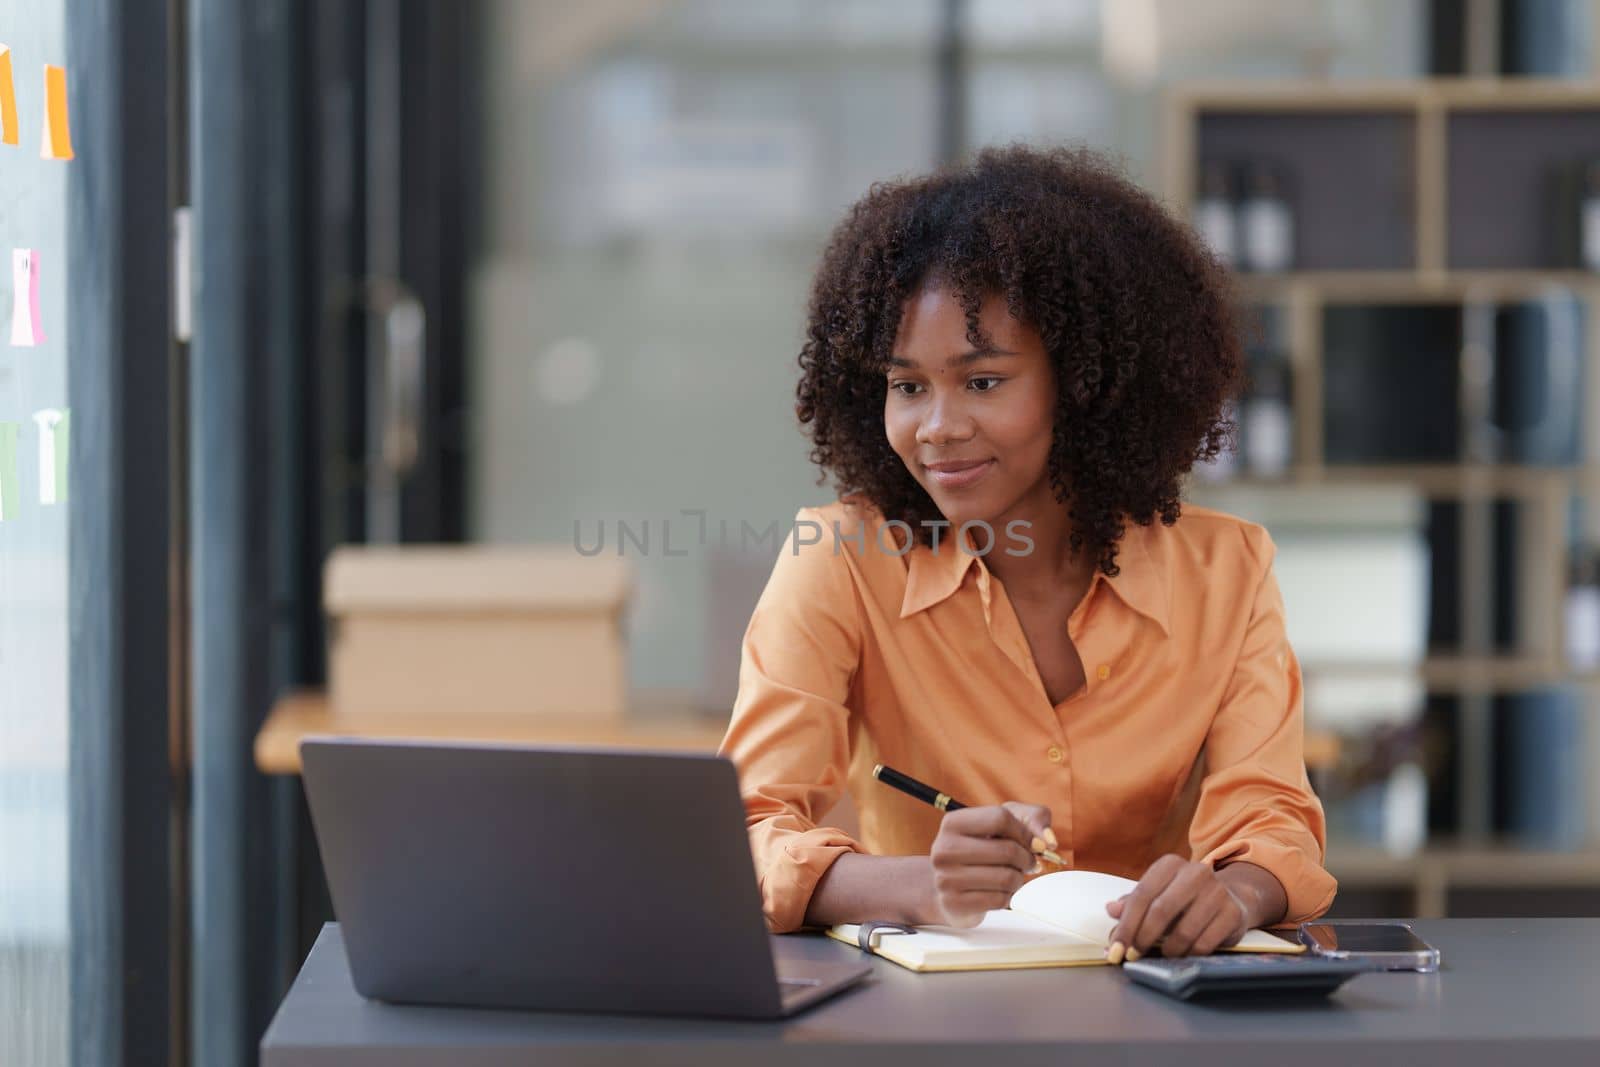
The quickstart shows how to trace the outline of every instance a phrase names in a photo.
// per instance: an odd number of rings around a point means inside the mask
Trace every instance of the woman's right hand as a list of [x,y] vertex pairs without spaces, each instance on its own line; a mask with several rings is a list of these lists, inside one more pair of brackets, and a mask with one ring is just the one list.
[[1051,814],[1049,808],[1013,802],[996,805],[963,808],[945,814],[931,850],[932,892],[927,923],[969,928],[977,925],[988,910],[1006,908],[1013,894],[1039,866],[1034,847],[1035,837],[1043,840],[1042,848],[1056,849],[1057,841],[1050,827]]

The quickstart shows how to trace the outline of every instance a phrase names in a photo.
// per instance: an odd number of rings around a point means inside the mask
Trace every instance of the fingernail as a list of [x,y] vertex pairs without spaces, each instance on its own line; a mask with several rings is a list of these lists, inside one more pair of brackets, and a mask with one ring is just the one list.
[[1134,962],[1141,958],[1142,954],[1135,948],[1128,948],[1125,958],[1127,962]]
[[1031,850],[1036,853],[1044,852],[1049,846],[1047,842],[1042,838],[1038,836],[1034,836],[1031,841]]
[[1110,947],[1107,957],[1108,962],[1113,965],[1118,965],[1123,961],[1125,948],[1122,942],[1118,941],[1113,943]]
[[1042,870],[1043,866],[1042,862],[1037,857],[1028,872],[1029,875],[1037,874]]
[[1047,828],[1043,834],[1049,848],[1053,850],[1057,848],[1059,844],[1057,838],[1052,829]]

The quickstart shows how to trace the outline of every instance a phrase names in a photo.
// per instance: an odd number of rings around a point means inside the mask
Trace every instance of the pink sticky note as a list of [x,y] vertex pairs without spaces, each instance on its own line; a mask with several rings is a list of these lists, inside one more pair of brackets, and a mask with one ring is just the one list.
[[12,321],[11,342],[13,346],[30,347],[45,341],[40,308],[39,277],[39,252],[32,249],[13,249],[13,291],[14,297]]

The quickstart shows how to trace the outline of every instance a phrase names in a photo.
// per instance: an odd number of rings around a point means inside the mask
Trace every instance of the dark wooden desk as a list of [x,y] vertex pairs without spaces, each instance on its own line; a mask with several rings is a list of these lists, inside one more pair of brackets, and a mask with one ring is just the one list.
[[[917,975],[880,960],[867,984],[786,1022],[772,1023],[402,1007],[366,1001],[354,992],[337,924],[326,926],[261,1043],[263,1067],[333,1067],[351,1064],[479,1066],[521,1064],[647,1065],[666,1064],[840,1067],[914,1064],[918,1067],[1091,1064],[1291,1065],[1295,1067],[1381,1063],[1463,1066],[1515,1063],[1528,1067],[1600,1063],[1600,920],[1456,920],[1418,922],[1418,931],[1441,949],[1445,966],[1437,975],[1377,974],[1360,976],[1329,999],[1291,1007],[1203,1006],[1174,1001],[1134,985],[1112,967],[957,974]],[[780,956],[819,959],[855,958],[856,950],[815,935],[774,938]]]

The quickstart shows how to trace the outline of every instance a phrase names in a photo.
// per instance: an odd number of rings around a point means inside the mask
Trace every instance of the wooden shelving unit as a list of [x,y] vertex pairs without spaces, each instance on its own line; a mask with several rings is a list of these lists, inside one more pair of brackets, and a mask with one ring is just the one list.
[[1419,676],[1431,692],[1454,692],[1464,688],[1479,687],[1502,691],[1515,690],[1554,685],[1600,686],[1600,673],[1574,670],[1559,662],[1514,656],[1432,656],[1424,660],[1419,667],[1402,664],[1364,661],[1342,662],[1324,661],[1303,665],[1302,672],[1307,678],[1320,677],[1344,678],[1357,677],[1369,678],[1390,675]]
[[[1412,901],[1417,915],[1446,914],[1456,890],[1600,887],[1600,848],[1573,853],[1531,851],[1495,842],[1488,796],[1492,771],[1493,702],[1498,694],[1548,686],[1578,686],[1588,694],[1589,729],[1599,730],[1600,676],[1564,664],[1562,605],[1567,576],[1569,514],[1574,500],[1600,500],[1600,274],[1572,268],[1551,224],[1551,174],[1557,165],[1600,156],[1600,85],[1536,80],[1439,79],[1392,83],[1190,83],[1168,93],[1161,164],[1166,198],[1179,217],[1191,218],[1202,161],[1270,157],[1291,176],[1296,238],[1295,270],[1235,276],[1240,304],[1270,314],[1290,369],[1294,464],[1283,479],[1236,479],[1252,489],[1400,485],[1434,501],[1456,501],[1460,563],[1460,648],[1408,668],[1359,663],[1308,665],[1307,676],[1372,675],[1389,669],[1420,676],[1428,692],[1457,698],[1460,730],[1460,841],[1401,861],[1368,850],[1333,848],[1329,865],[1348,887],[1391,890]],[[1340,463],[1329,459],[1326,391],[1331,325],[1345,309],[1424,309],[1410,314],[1459,315],[1459,462]],[[1480,431],[1492,403],[1483,367],[1492,354],[1495,307],[1554,297],[1582,306],[1581,461],[1554,467],[1501,461]],[[1492,592],[1484,592],[1493,562],[1496,500],[1515,501],[1520,519],[1516,561],[1519,646],[1509,653],[1495,643]],[[1599,790],[1587,799],[1592,819],[1600,815]],[[1600,540],[1600,517],[1591,517],[1587,535]]]
[[1282,479],[1240,477],[1231,484],[1268,488],[1392,484],[1412,487],[1424,496],[1456,498],[1485,493],[1497,497],[1519,497],[1536,498],[1589,490],[1600,486],[1600,466],[1547,467],[1504,464],[1396,464],[1332,465],[1312,460],[1295,465]]
[[[1461,909],[1452,907],[1452,898],[1471,893],[1487,900],[1478,910],[1493,910],[1493,899],[1523,892],[1570,896],[1572,892],[1591,893],[1600,882],[1600,851],[1552,852],[1509,846],[1435,846],[1409,857],[1395,857],[1370,848],[1340,848],[1335,845],[1329,852],[1328,865],[1340,881],[1341,895],[1346,899],[1380,899],[1385,901],[1384,914],[1421,918],[1444,918]],[[1351,912],[1363,910],[1358,904]]]
[[[1520,225],[1527,217],[1539,218],[1539,189],[1507,189],[1463,182],[1452,202],[1452,171],[1481,158],[1471,142],[1484,136],[1472,124],[1538,121],[1550,152],[1582,151],[1600,124],[1600,90],[1581,83],[1532,79],[1434,79],[1387,83],[1188,83],[1168,93],[1162,176],[1169,203],[1184,218],[1191,212],[1198,162],[1207,150],[1207,137],[1226,146],[1249,141],[1249,124],[1278,140],[1279,153],[1342,157],[1342,165],[1309,175],[1357,203],[1376,187],[1382,203],[1364,200],[1374,226],[1397,221],[1411,236],[1375,245],[1369,262],[1339,261],[1351,247],[1348,218],[1326,219],[1328,227],[1347,231],[1311,253],[1310,271],[1282,276],[1287,280],[1311,279],[1334,272],[1373,289],[1391,282],[1402,286],[1463,285],[1478,281],[1514,286],[1566,279],[1593,282],[1592,276],[1543,263],[1514,261],[1542,234],[1542,220],[1531,227]],[[1457,235],[1457,249],[1449,248],[1450,224],[1478,206],[1486,209],[1476,221],[1480,230],[1487,215],[1497,232],[1523,230],[1497,256],[1511,263],[1482,263],[1487,256]],[[1518,161],[1491,174],[1524,183],[1541,180],[1540,156],[1524,152]],[[1396,166],[1387,178],[1351,152],[1363,150],[1397,155]]]

